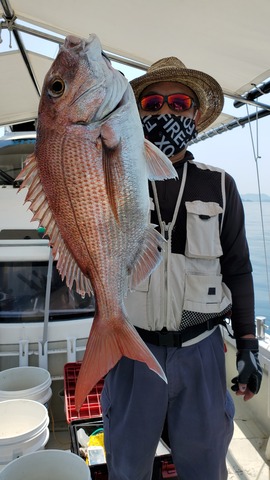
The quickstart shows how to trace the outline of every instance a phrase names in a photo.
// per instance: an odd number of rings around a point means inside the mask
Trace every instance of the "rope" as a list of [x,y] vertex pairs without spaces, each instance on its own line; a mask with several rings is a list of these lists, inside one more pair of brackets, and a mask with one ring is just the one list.
[[[256,150],[255,146],[252,129],[251,128],[251,123],[249,120],[249,127],[250,135],[252,146],[253,154],[256,167],[256,171],[258,188],[259,199],[260,213],[263,240],[264,254],[265,263],[266,271],[267,286],[268,292],[269,302],[270,304],[270,287],[269,272],[267,256],[266,239],[264,222],[263,213],[262,201],[261,192],[261,187],[259,169],[259,165],[258,160],[261,158],[259,154],[259,141],[258,118],[258,109],[256,106]],[[246,103],[247,116],[249,117],[249,111],[248,106]]]
[[264,93],[262,89],[257,85],[255,83],[251,83],[251,85],[255,87],[257,90],[257,91],[261,93],[261,95],[264,95]]

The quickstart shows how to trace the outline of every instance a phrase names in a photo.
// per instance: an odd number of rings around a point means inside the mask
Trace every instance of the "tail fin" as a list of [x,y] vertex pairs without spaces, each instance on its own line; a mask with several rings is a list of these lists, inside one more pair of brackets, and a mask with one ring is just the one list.
[[123,356],[146,363],[147,366],[156,373],[167,383],[167,379],[161,366],[137,333],[134,327],[123,318],[115,320],[113,329],[104,328],[104,323],[95,318],[91,330],[82,364],[77,381],[75,393],[75,402],[76,410],[79,411],[87,395],[101,378],[109,372]]

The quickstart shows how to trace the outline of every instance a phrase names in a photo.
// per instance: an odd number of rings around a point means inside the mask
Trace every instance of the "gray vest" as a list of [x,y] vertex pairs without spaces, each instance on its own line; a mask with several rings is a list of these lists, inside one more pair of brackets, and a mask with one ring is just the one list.
[[[163,261],[150,277],[137,286],[135,290],[128,293],[125,303],[129,320],[136,326],[150,330],[161,330],[164,326],[170,331],[182,330],[186,327],[202,323],[211,318],[223,316],[231,309],[231,294],[229,289],[222,281],[219,257],[223,254],[220,242],[220,234],[226,202],[225,185],[225,171],[197,163],[198,168],[206,168],[220,171],[221,187],[224,209],[217,202],[205,202],[199,201],[185,202],[187,217],[186,231],[187,235],[185,255],[171,253],[171,236],[177,216],[183,193],[187,174],[187,162],[184,167],[183,176],[173,218],[171,223],[165,224],[161,218],[155,185],[153,182],[154,200],[158,214],[161,232],[168,240],[164,248]],[[219,217],[222,213],[222,220],[220,228]]]

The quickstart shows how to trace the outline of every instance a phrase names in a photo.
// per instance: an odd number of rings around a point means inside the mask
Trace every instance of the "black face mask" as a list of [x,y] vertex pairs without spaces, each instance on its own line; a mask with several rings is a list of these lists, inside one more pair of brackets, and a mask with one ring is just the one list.
[[145,138],[158,147],[167,157],[171,157],[182,151],[187,146],[188,142],[196,137],[198,133],[196,129],[195,120],[187,117],[168,114],[162,115],[150,115],[146,116],[141,119],[143,127]]

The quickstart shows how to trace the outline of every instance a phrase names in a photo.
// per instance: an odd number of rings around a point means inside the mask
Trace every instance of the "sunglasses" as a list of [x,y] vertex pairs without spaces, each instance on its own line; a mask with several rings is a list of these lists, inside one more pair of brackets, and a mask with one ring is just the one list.
[[196,105],[195,101],[189,96],[185,94],[179,93],[167,95],[155,94],[150,94],[143,97],[139,100],[139,104],[142,110],[147,111],[157,111],[161,109],[166,102],[171,110],[178,112],[183,112],[188,110],[192,107]]

